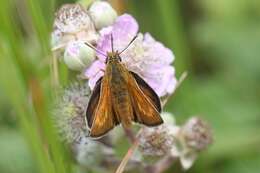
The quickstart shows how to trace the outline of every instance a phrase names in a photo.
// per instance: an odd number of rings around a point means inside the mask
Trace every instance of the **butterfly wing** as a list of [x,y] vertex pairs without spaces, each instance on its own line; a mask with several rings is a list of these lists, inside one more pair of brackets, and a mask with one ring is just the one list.
[[[99,137],[103,135],[113,128],[117,123],[115,119],[114,113],[112,109],[111,98],[111,94],[107,76],[104,76],[101,82],[100,87],[100,95],[98,101],[97,100],[93,98],[93,102],[88,105],[89,111],[87,111],[88,124],[90,127],[90,136],[93,137]],[[94,90],[93,95],[97,95]],[[98,91],[99,86],[96,87],[97,91]]]
[[132,74],[136,81],[139,87],[142,91],[145,96],[147,96],[147,97],[152,104],[154,105],[158,112],[161,112],[161,103],[159,98],[153,89],[143,80],[140,76],[133,72],[129,72]]
[[137,80],[136,81],[134,77],[135,76],[130,73],[128,81],[129,91],[129,93],[131,97],[133,107],[135,115],[135,121],[144,124],[148,126],[155,126],[163,123],[163,121],[161,117],[159,112],[160,108],[158,104],[158,100],[154,98],[157,96],[151,88],[146,86],[146,85],[150,86],[147,84],[139,81],[139,83],[143,83],[139,86]]

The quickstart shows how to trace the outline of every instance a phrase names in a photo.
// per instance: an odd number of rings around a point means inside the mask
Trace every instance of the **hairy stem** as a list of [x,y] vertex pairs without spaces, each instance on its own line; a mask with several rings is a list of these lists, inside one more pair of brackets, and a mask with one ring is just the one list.
[[125,132],[126,135],[129,139],[132,144],[135,142],[136,138],[132,130],[133,129],[127,128],[123,128]]
[[126,154],[122,160],[115,173],[122,173],[124,170],[128,162],[136,149],[138,147],[139,143],[140,142],[138,137],[140,137],[138,136],[142,133],[142,129],[144,128],[141,128],[137,134],[132,145],[128,150]]

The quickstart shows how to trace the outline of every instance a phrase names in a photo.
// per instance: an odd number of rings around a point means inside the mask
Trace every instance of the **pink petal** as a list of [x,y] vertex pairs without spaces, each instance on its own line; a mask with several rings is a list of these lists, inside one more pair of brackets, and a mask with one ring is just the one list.
[[166,94],[167,94],[167,90],[169,83],[174,77],[174,68],[171,66],[166,66],[162,67],[157,69],[158,70],[148,71],[150,72],[145,74],[146,81],[155,91],[160,97]]
[[168,94],[172,94],[174,91],[176,87],[177,83],[177,80],[173,75],[170,81],[167,86],[166,90]]
[[93,90],[95,86],[97,81],[104,75],[104,72],[103,71],[99,71],[95,76],[89,79],[88,83],[89,85],[91,90]]
[[[136,21],[132,16],[128,14],[124,14],[124,15],[118,17],[113,26],[111,27],[105,28],[101,30],[101,36],[99,41],[98,42],[97,49],[100,50],[105,53],[110,52],[111,52],[112,48],[111,47],[111,32],[113,36],[113,45],[115,50],[119,50],[119,51],[123,48],[127,46],[127,45],[136,34],[137,34],[138,30],[138,25]],[[97,53],[98,58],[102,58],[102,56],[101,55]]]
[[94,61],[90,67],[86,69],[85,74],[86,77],[89,78],[93,77],[94,76],[100,71],[104,71],[105,69],[105,63],[98,60]]
[[172,63],[174,60],[174,56],[172,52],[169,48],[167,48],[161,43],[156,41],[149,33],[145,33],[144,36],[144,42],[143,44],[150,47],[150,54],[154,57],[155,57],[159,60],[159,64],[162,65],[164,65]]

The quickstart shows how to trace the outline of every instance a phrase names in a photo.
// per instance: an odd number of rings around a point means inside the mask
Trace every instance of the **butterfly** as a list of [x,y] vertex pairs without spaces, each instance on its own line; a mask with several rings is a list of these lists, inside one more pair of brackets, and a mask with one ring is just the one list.
[[[102,77],[97,81],[90,97],[86,112],[86,118],[87,124],[90,129],[90,137],[98,138],[102,136],[119,124],[122,124],[123,128],[130,128],[132,122],[143,124],[147,126],[156,126],[162,124],[163,121],[160,115],[161,107],[160,99],[152,88],[137,74],[128,70],[122,62],[120,55],[125,49],[126,50],[136,37],[135,37],[122,52],[114,51],[113,46],[113,38],[111,33],[111,43],[112,51],[102,55],[106,56],[106,66],[103,77]],[[96,48],[88,44],[87,45],[98,51]]]

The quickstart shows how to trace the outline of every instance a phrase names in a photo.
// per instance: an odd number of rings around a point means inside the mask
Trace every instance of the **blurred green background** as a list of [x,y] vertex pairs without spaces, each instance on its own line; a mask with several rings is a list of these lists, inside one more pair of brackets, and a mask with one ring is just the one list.
[[[149,32],[158,40],[164,43],[174,51],[176,58],[174,64],[178,78],[183,71],[189,71],[188,77],[177,91],[175,97],[171,99],[167,106],[166,110],[174,113],[178,123],[183,123],[189,116],[198,115],[209,121],[213,128],[214,136],[214,144],[206,151],[201,154],[195,164],[188,172],[195,173],[228,173],[232,172],[241,173],[258,173],[260,168],[260,57],[260,0],[254,0],[131,0],[126,1],[118,0],[112,0],[113,5],[118,11],[131,13],[137,18],[142,32]],[[54,95],[55,75],[52,69],[54,63],[51,57],[48,36],[51,31],[54,12],[61,4],[73,2],[69,0],[5,0],[0,2],[0,173],[28,173],[33,172],[52,173],[71,172],[72,167],[68,158],[51,127],[48,116]],[[61,77],[61,85],[65,86],[68,82],[68,72],[65,66],[61,64],[59,72]],[[182,172],[179,165],[175,164],[168,172]],[[51,150],[52,162],[45,151],[47,144]]]

